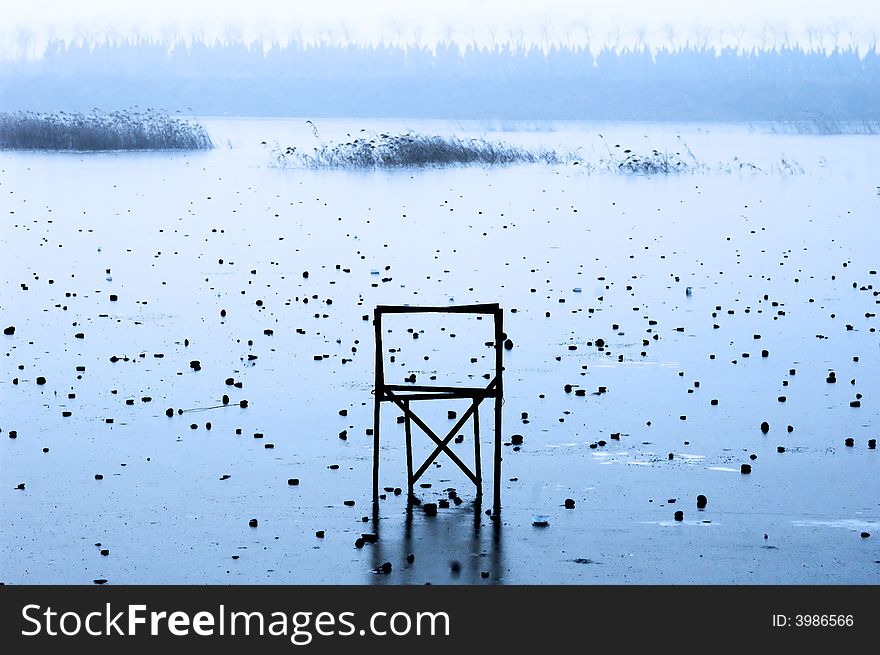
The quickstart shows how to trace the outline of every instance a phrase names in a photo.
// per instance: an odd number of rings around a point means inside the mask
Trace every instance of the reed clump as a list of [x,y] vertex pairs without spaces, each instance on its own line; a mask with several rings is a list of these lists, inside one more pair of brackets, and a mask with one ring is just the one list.
[[340,143],[323,143],[310,151],[289,147],[275,152],[276,163],[283,168],[298,167],[321,169],[358,169],[436,167],[460,165],[503,165],[527,163],[562,163],[569,160],[571,156],[548,149],[535,150],[501,142],[495,142],[479,138],[464,138],[408,132],[400,135],[384,134],[358,138]]
[[[618,144],[611,147],[599,133],[605,152],[600,154],[579,148],[563,151],[550,148],[531,148],[483,138],[468,138],[411,132],[396,134],[371,134],[361,129],[362,136],[342,142],[322,141],[312,148],[263,144],[270,148],[272,157],[270,165],[284,169],[290,168],[359,170],[376,169],[398,169],[478,165],[483,166],[526,164],[576,165],[587,174],[611,174],[631,176],[662,176],[716,172],[743,172],[785,174],[790,175],[803,173],[803,169],[794,161],[784,156],[767,170],[738,159],[711,167],[700,161],[679,135],[676,150],[659,149],[637,150]],[[320,139],[317,129],[312,125],[315,137]]]
[[0,150],[85,151],[146,151],[169,150],[208,150],[213,148],[213,143],[205,128],[193,119],[188,119],[152,109],[142,110],[131,109],[109,112],[94,110],[90,113],[70,112],[45,113],[29,112],[0,113]]

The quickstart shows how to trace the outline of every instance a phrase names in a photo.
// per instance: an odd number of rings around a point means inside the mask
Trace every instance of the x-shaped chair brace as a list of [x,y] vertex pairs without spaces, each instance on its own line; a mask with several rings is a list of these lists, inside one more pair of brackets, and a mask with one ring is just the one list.
[[[408,481],[410,494],[413,486],[440,454],[444,452],[476,486],[480,495],[482,488],[479,424],[479,405],[486,398],[490,396],[497,385],[497,379],[493,379],[483,393],[473,395],[471,404],[443,439],[440,439],[434,431],[415,413],[409,407],[410,401],[386,389],[384,394],[403,411],[405,419]],[[474,472],[449,448],[449,444],[457,433],[473,415],[474,421],[474,443],[475,455]],[[411,434],[410,423],[415,423],[437,446],[414,474],[413,472]]]

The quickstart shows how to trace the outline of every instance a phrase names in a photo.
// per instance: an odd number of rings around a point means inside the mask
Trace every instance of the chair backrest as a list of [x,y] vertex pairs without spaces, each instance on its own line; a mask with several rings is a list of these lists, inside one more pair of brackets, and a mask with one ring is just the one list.
[[[503,311],[498,303],[485,304],[440,306],[380,305],[374,309],[375,345],[375,392],[381,400],[390,400],[385,392],[411,399],[493,397],[501,392],[503,333]],[[416,315],[436,314],[444,318],[427,326],[427,330],[406,326]],[[485,327],[462,334],[463,322],[469,319],[472,328],[485,317],[491,319]],[[389,374],[392,364],[402,372],[393,376]],[[479,355],[487,348],[491,348],[493,356]],[[438,340],[441,336],[447,340],[444,344]],[[394,322],[391,330],[386,329]]]

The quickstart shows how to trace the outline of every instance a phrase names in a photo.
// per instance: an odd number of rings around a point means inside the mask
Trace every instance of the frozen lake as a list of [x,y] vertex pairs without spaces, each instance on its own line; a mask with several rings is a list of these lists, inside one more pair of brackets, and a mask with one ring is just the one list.
[[[217,147],[208,153],[0,153],[1,285],[2,356],[0,379],[0,583],[367,584],[877,584],[880,580],[880,456],[876,448],[880,391],[880,277],[880,136],[787,134],[738,125],[336,121],[287,120],[204,119]],[[502,513],[491,521],[490,410],[482,413],[485,493],[478,507],[473,486],[445,456],[427,470],[416,493],[424,503],[459,498],[432,516],[407,504],[403,430],[390,407],[383,407],[381,487],[405,489],[371,506],[373,310],[379,304],[443,305],[500,302],[513,349],[505,350]],[[272,148],[408,131],[477,137],[578,153],[578,164],[351,171],[273,167]],[[399,348],[387,375],[401,385],[409,375],[475,384],[492,366],[482,323],[401,319],[386,336],[387,348]],[[687,152],[700,170],[674,175],[617,175],[591,166],[623,150]],[[444,404],[425,412],[442,437],[454,424]],[[471,432],[454,449],[469,458]],[[417,456],[431,444],[416,430]]]

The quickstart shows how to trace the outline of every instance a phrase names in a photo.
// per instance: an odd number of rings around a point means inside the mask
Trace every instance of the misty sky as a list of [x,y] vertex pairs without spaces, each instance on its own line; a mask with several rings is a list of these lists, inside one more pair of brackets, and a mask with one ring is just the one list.
[[596,51],[604,47],[646,47],[651,48],[697,46],[761,49],[787,45],[828,52],[836,47],[854,47],[861,52],[877,49],[880,30],[880,4],[875,0],[556,0],[541,2],[515,2],[511,0],[445,0],[431,3],[408,0],[322,0],[318,2],[284,2],[277,0],[77,0],[0,0],[0,58],[41,57],[49,43],[86,44],[148,41],[173,46],[201,42],[209,44],[243,43],[265,49],[296,43],[311,45],[322,43],[376,43],[432,46],[443,42],[480,46],[509,45],[544,48],[554,45],[583,47]]

